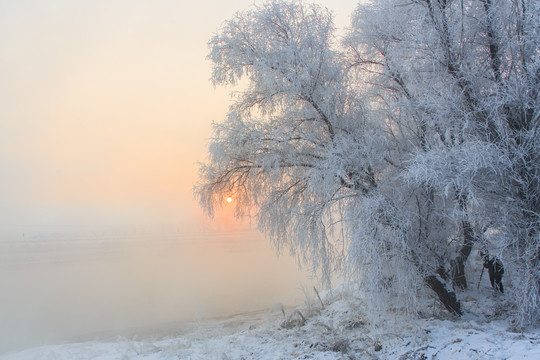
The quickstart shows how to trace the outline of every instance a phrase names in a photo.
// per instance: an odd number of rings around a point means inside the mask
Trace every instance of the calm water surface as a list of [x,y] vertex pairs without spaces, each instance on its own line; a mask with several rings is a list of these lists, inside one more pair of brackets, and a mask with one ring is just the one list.
[[120,334],[128,329],[160,327],[166,324],[273,307],[279,303],[288,304],[301,303],[304,298],[302,287],[307,288],[312,282],[306,272],[299,270],[294,259],[286,254],[277,257],[274,251],[261,234],[251,231],[240,231],[231,233],[185,234],[142,236],[104,236],[96,235],[76,238],[52,237],[0,242],[0,351],[28,346],[95,337],[101,334]]

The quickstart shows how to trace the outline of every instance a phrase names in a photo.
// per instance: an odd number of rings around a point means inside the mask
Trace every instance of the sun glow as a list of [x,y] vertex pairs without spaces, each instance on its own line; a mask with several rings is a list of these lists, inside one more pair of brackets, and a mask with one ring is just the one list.
[[229,203],[233,202],[232,201],[232,197],[227,197],[226,201]]

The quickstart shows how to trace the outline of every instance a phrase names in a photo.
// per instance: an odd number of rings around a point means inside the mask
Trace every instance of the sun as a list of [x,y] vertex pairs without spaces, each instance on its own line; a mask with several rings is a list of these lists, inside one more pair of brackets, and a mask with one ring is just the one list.
[[226,201],[229,203],[233,202],[232,201],[232,197],[227,197]]

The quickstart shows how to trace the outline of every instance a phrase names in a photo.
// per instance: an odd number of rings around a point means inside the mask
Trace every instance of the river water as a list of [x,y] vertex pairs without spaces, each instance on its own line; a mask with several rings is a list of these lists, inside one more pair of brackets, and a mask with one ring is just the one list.
[[105,334],[119,334],[139,328],[152,329],[188,320],[201,319],[303,302],[303,290],[314,284],[307,272],[299,270],[295,260],[286,253],[278,256],[261,234],[253,231],[238,232],[182,234],[140,234],[72,236],[51,236],[0,242],[0,351],[44,344],[95,338]]

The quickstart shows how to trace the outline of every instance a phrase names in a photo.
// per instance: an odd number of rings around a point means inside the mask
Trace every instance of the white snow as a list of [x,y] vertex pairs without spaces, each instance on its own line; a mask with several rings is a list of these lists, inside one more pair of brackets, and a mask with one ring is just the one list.
[[316,360],[349,359],[540,359],[540,328],[533,328],[522,331],[512,331],[512,326],[499,310],[505,306],[505,297],[488,289],[461,294],[466,315],[458,320],[450,318],[433,299],[427,299],[434,304],[428,307],[430,312],[413,318],[398,311],[390,312],[375,325],[370,325],[369,318],[363,311],[363,303],[356,293],[343,287],[324,295],[324,309],[317,298],[311,299],[303,306],[296,309],[283,309],[278,307],[262,311],[189,323],[170,330],[167,335],[121,337],[110,341],[100,340],[38,347],[2,355],[0,360],[32,360],[36,359],[53,360],[137,360],[208,359],[230,360],[237,359],[312,359]]

